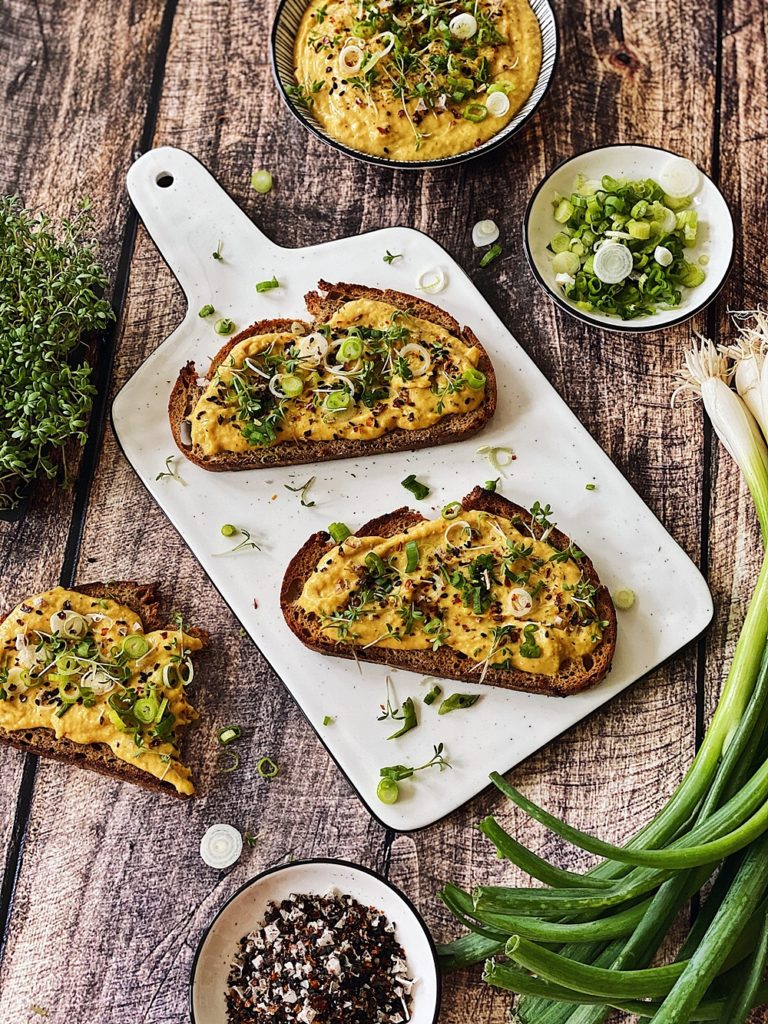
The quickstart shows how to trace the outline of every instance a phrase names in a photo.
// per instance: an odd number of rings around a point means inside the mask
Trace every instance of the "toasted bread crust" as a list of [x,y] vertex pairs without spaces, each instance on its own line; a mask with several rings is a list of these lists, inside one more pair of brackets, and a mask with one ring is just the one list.
[[[469,437],[481,430],[494,414],[497,401],[496,375],[489,356],[471,329],[459,325],[449,314],[425,300],[392,290],[382,290],[360,285],[320,281],[318,286],[324,294],[314,291],[305,296],[307,308],[316,320],[327,319],[344,303],[354,299],[374,299],[387,302],[439,325],[480,351],[478,367],[486,376],[485,401],[475,410],[446,416],[436,424],[417,430],[395,429],[373,439],[342,439],[334,441],[282,441],[274,445],[238,453],[223,452],[207,456],[196,446],[185,442],[183,427],[204,389],[198,385],[198,374],[194,363],[189,361],[181,371],[171,391],[168,409],[173,438],[183,455],[208,471],[244,470],[312,463],[436,446]],[[314,325],[299,320],[282,318],[257,322],[228,341],[214,358],[205,378],[211,380],[217,369],[237,343],[256,335],[290,330],[293,324],[300,323],[308,333]]]
[[[441,647],[437,652],[375,647],[359,648],[326,639],[316,630],[316,623],[296,604],[306,582],[323,556],[335,546],[328,534],[321,531],[311,536],[289,563],[281,588],[281,607],[287,624],[304,645],[322,654],[377,663],[421,673],[470,682],[478,682],[477,673],[471,671],[477,663],[463,654],[448,647]],[[512,669],[489,667],[483,681],[489,685],[554,696],[567,696],[596,685],[610,670],[616,644],[617,626],[615,610],[608,591],[600,582],[591,560],[586,556],[579,563],[586,577],[597,587],[596,608],[599,618],[607,623],[600,646],[578,664],[574,663],[556,676],[545,676]],[[532,520],[529,511],[499,495],[477,487],[461,503],[465,510],[485,511],[503,517],[519,517],[529,526]],[[420,514],[405,507],[372,520],[356,531],[356,536],[393,536],[424,520]],[[569,536],[554,528],[547,539],[556,549],[566,549],[571,542]]]
[[[79,744],[65,738],[57,739],[53,731],[45,728],[36,728],[25,731],[0,729],[0,742],[24,752],[82,767],[121,781],[130,782],[151,791],[186,799],[185,795],[177,792],[173,786],[116,757],[107,744]],[[82,594],[101,599],[112,599],[128,607],[141,618],[145,633],[161,629],[169,625],[162,616],[159,596],[155,584],[140,584],[130,581],[115,581],[84,584],[71,588]],[[205,647],[208,642],[208,635],[205,631],[184,627],[187,634],[199,638]]]

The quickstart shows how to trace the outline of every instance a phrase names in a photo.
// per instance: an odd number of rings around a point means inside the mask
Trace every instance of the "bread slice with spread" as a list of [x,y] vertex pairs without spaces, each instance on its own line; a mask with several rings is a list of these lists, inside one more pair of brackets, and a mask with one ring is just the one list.
[[550,522],[551,511],[537,504],[529,511],[495,493],[477,487],[461,502],[447,507],[442,518],[430,521],[406,507],[379,517],[337,544],[323,531],[312,536],[290,562],[282,584],[281,605],[288,626],[305,645],[324,654],[370,661],[431,675],[563,697],[597,684],[610,669],[616,642],[616,614],[608,591],[600,582],[591,560]]
[[177,378],[168,404],[172,433],[182,453],[200,466],[211,471],[243,470],[305,463],[421,448],[450,442],[475,434],[489,421],[496,407],[496,379],[490,359],[473,332],[433,304],[401,292],[319,281],[319,290],[305,296],[312,322],[277,319],[258,322],[229,341],[214,358],[205,378],[200,380],[194,363],[188,363]]
[[195,794],[190,770],[180,758],[181,730],[198,717],[187,697],[186,688],[193,676],[191,655],[206,646],[207,634],[184,626],[178,616],[172,623],[162,617],[155,587],[132,582],[92,583],[72,589],[58,587],[23,601],[0,622],[0,741],[21,750],[73,764],[153,790],[183,797]]

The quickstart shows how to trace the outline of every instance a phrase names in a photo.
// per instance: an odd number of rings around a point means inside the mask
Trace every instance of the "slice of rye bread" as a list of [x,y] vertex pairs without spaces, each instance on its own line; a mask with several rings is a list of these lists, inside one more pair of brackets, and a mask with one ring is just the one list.
[[[477,367],[486,375],[485,401],[473,410],[449,415],[429,427],[412,430],[398,428],[372,439],[343,438],[335,440],[285,440],[267,447],[257,447],[241,453],[222,452],[211,455],[204,454],[199,445],[185,444],[184,427],[205,388],[198,384],[198,375],[194,362],[189,362],[180,373],[171,393],[168,408],[172,433],[181,452],[194,463],[210,471],[245,470],[310,463],[435,446],[466,438],[480,431],[494,414],[497,400],[495,372],[489,356],[470,328],[460,326],[456,320],[440,308],[422,299],[400,292],[344,283],[332,284],[321,280],[317,286],[321,291],[307,293],[305,303],[315,322],[325,322],[346,302],[356,299],[381,300],[440,326],[481,352]],[[291,330],[298,323],[309,334],[315,324],[293,319],[278,318],[258,322],[230,339],[214,357],[205,379],[209,381],[237,343],[257,335]]]
[[[296,605],[306,582],[315,570],[321,558],[335,546],[327,533],[319,532],[311,536],[290,562],[285,574],[281,591],[281,607],[288,626],[305,645],[323,654],[378,663],[435,676],[473,682],[479,679],[475,660],[447,646],[436,650],[402,650],[373,646],[364,649],[330,640],[320,632],[317,617]],[[567,696],[592,686],[601,681],[610,669],[615,649],[617,630],[616,614],[608,591],[600,582],[591,560],[586,556],[579,562],[584,574],[597,588],[596,609],[599,618],[607,622],[600,645],[596,650],[567,665],[554,677],[511,669],[489,667],[483,681],[487,684],[529,692],[555,696]],[[528,511],[499,495],[477,487],[461,502],[463,509],[485,511],[505,518],[518,517],[529,527],[533,519]],[[404,507],[372,520],[355,532],[357,537],[376,536],[384,538],[406,532],[408,528],[425,520],[423,515]],[[553,547],[564,551],[572,542],[561,530],[553,529],[548,538]]]
[[[25,752],[85,768],[119,780],[133,783],[149,790],[186,799],[186,795],[178,793],[172,785],[116,757],[107,744],[80,744],[65,738],[57,739],[53,731],[45,728],[13,731],[0,728],[0,742]],[[155,585],[124,581],[89,583],[70,588],[80,593],[99,599],[111,599],[127,607],[140,616],[145,633],[167,628],[175,630],[162,616],[159,596]],[[207,646],[209,636],[205,631],[184,627],[187,634],[198,638]]]

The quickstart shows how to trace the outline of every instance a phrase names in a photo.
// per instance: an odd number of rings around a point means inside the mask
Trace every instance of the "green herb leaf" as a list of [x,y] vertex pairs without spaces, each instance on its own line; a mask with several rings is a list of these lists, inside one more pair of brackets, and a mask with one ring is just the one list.
[[479,265],[484,268],[497,259],[501,254],[503,250],[501,244],[496,243],[490,247],[481,259]]
[[387,249],[386,254],[383,258],[383,261],[391,265],[397,258],[402,258],[403,254],[395,254],[391,253]]

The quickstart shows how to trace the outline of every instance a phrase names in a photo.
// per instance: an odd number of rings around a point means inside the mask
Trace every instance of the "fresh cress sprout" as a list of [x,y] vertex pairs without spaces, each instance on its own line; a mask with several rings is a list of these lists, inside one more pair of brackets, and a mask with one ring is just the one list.
[[391,265],[397,259],[402,258],[403,254],[396,254],[390,253],[388,249],[384,257],[383,256],[383,261]]
[[223,260],[222,249],[223,251],[223,241],[219,240],[216,250],[212,253],[212,257],[214,260],[221,261]]
[[0,197],[0,374],[5,383],[0,410],[0,507],[13,508],[21,498],[21,488],[40,475],[55,479],[64,464],[59,454],[69,442],[85,443],[87,422],[95,392],[86,349],[115,317],[104,295],[109,283],[98,261],[95,244],[86,240],[92,228],[88,200],[83,200],[74,218],[56,223],[44,215],[35,215],[22,208],[17,197]]
[[168,479],[172,479],[183,486],[187,485],[179,473],[179,468],[176,464],[177,460],[175,456],[171,455],[166,458],[165,463],[166,469],[157,474],[156,480]]
[[315,507],[315,501],[308,501],[307,499],[309,491],[314,483],[316,478],[313,476],[306,481],[303,485],[293,486],[285,484],[284,486],[287,490],[300,495],[300,504],[304,507]]
[[434,747],[434,754],[428,761],[421,765],[414,767],[403,765],[395,765],[380,769],[380,779],[377,789],[377,795],[382,802],[389,804],[395,804],[399,797],[399,782],[412,777],[416,773],[434,767],[438,767],[440,771],[451,766],[444,755],[444,744],[440,743]]
[[[259,544],[252,540],[250,532],[244,528],[233,526],[230,524],[225,524],[221,531],[223,535],[229,537],[241,535],[243,539],[238,542],[234,547],[224,552],[215,553],[221,555],[225,555],[234,554],[249,549],[261,550]],[[224,532],[225,527],[229,530],[230,526],[234,532]]]

